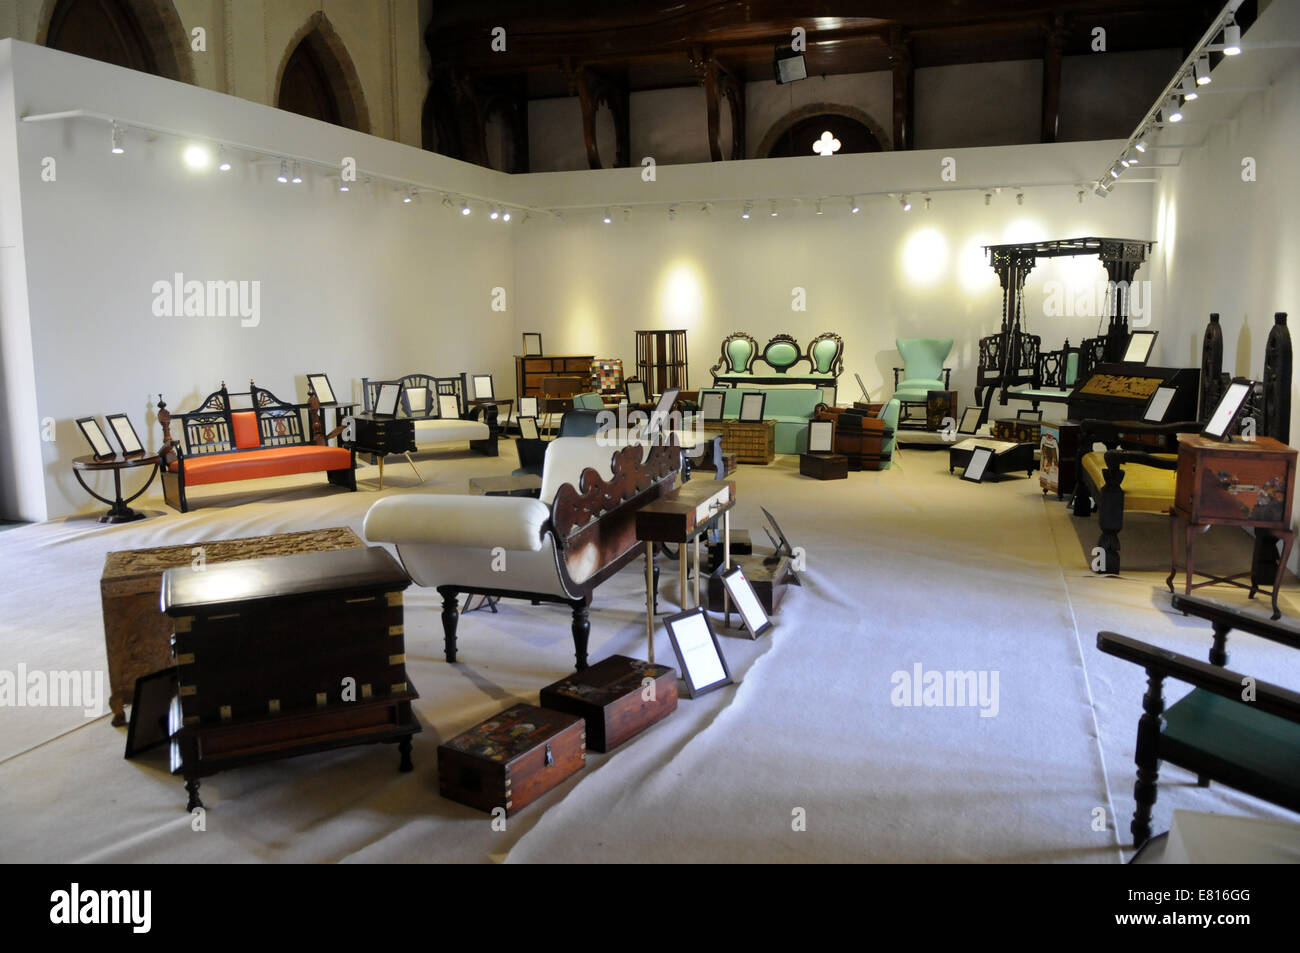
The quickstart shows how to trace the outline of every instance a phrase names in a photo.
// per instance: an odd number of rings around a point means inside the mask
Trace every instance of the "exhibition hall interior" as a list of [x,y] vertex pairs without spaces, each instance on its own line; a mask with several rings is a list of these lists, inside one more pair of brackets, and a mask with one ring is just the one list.
[[517,4],[506,0],[13,0],[0,6],[0,571],[0,856],[9,861],[117,863],[1196,863],[1300,860],[1300,593],[1296,580],[1291,314],[1300,313],[1300,0],[1006,0],[798,5],[788,0]]

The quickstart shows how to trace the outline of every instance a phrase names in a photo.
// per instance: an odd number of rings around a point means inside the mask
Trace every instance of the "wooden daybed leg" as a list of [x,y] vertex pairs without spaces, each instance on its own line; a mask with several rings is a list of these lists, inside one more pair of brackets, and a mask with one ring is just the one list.
[[188,793],[188,801],[186,811],[191,812],[197,808],[204,808],[199,795],[200,779],[196,777],[186,778],[185,787]]
[[1103,472],[1104,482],[1098,502],[1098,521],[1102,531],[1098,541],[1098,546],[1103,552],[1103,566],[1101,572],[1108,574],[1118,574],[1120,570],[1120,546],[1119,533],[1123,527],[1124,494],[1122,487],[1124,472],[1121,465],[1112,466],[1108,463]]
[[458,603],[458,592],[454,590],[445,590],[440,588],[439,591],[443,597],[442,621],[444,630],[444,640],[445,658],[448,663],[455,663],[457,647],[456,634],[459,614]]
[[405,773],[413,770],[413,766],[411,758],[412,743],[410,734],[401,738],[398,744],[399,756],[400,756],[399,771]]
[[576,671],[582,671],[588,667],[588,642],[590,630],[589,615],[589,604],[585,601],[572,603],[573,613],[572,631],[575,649]]
[[1163,725],[1164,702],[1162,692],[1164,674],[1147,668],[1148,687],[1143,699],[1143,714],[1139,721],[1136,746],[1135,760],[1137,767],[1137,777],[1134,788],[1136,808],[1130,829],[1134,839],[1134,848],[1141,847],[1151,836],[1152,809],[1157,797],[1159,762],[1157,757],[1158,741]]

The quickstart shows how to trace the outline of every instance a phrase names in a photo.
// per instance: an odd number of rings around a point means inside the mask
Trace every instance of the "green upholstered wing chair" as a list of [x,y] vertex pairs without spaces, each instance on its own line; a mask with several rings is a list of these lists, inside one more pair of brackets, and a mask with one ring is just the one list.
[[838,377],[843,371],[843,342],[839,335],[832,332],[824,332],[811,339],[806,354],[812,373]]
[[768,364],[777,374],[784,374],[802,358],[802,354],[795,338],[787,334],[777,334],[770,339],[765,346],[761,355],[764,362]]
[[756,340],[746,332],[739,331],[728,334],[722,341],[720,361],[711,368],[715,386],[721,380],[725,380],[728,375],[751,373],[754,360],[758,357],[759,349]]
[[895,396],[899,401],[924,402],[930,390],[948,390],[951,369],[944,367],[943,363],[951,351],[954,342],[953,338],[909,338],[896,340],[896,345],[904,363],[904,368],[894,367]]

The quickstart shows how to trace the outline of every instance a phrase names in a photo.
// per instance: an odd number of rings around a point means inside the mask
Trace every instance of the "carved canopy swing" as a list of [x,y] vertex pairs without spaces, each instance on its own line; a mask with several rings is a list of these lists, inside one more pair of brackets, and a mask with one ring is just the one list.
[[1003,404],[1009,388],[1022,383],[1037,384],[1041,338],[1023,330],[1022,307],[1025,280],[1040,258],[1049,258],[1097,255],[1105,268],[1114,293],[1107,295],[1108,326],[1104,335],[1084,343],[1083,354],[1086,361],[1091,349],[1094,363],[1121,361],[1128,341],[1129,285],[1154,242],[1129,239],[1086,237],[1070,239],[983,246],[1004,292],[1000,332],[980,339],[980,363],[977,373],[976,400],[983,405],[986,419],[994,390],[1000,390]]

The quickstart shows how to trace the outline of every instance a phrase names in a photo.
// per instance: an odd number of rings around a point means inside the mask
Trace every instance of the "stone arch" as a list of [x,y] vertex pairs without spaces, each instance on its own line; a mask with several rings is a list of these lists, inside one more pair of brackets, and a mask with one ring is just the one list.
[[336,111],[336,117],[327,120],[362,133],[370,133],[370,117],[358,73],[345,45],[323,11],[318,9],[297,31],[286,46],[276,73],[274,92],[274,105],[280,107],[286,70],[295,59],[295,54],[307,57],[313,66],[319,69],[321,80]]
[[889,133],[877,121],[864,111],[856,107],[830,103],[813,103],[794,109],[773,123],[761,140],[755,153],[758,158],[768,157],[783,137],[795,126],[805,120],[818,116],[839,116],[861,124],[876,138],[882,149],[892,149]]
[[[191,84],[195,81],[189,36],[171,0],[45,0],[41,10],[36,40],[38,44],[93,58]],[[110,24],[121,31],[121,39],[129,61],[96,53],[92,48],[79,49],[74,27],[78,18],[93,18],[100,24]]]

